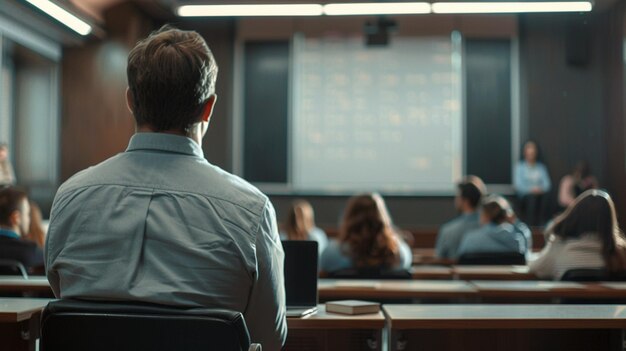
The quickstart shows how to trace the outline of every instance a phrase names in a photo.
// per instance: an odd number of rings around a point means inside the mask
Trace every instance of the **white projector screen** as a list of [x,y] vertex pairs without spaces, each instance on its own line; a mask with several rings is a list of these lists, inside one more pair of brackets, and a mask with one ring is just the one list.
[[462,139],[463,122],[462,113],[461,60],[460,47],[452,37],[392,38],[388,47],[365,47],[362,37],[336,37],[308,38],[296,36],[293,48],[293,83],[291,137],[291,159],[292,185],[295,191],[318,192],[341,192],[374,191],[397,193],[448,193],[454,191],[454,182],[461,177],[463,164]]

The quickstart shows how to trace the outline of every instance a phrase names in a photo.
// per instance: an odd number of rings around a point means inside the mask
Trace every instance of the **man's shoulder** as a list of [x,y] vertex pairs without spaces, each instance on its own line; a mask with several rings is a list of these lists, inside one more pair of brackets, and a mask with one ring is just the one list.
[[477,220],[470,216],[458,216],[453,219],[447,222],[442,225],[440,231],[443,233],[455,232],[461,230],[465,230],[467,226],[472,227],[474,223],[479,224]]
[[174,171],[166,165],[161,168],[150,165],[147,172],[150,176],[140,175],[145,167],[141,162],[136,162],[126,154],[122,153],[108,159],[97,165],[88,168],[79,172],[62,184],[57,193],[57,197],[61,198],[80,189],[95,187],[101,188],[105,191],[109,187],[144,188],[166,193],[177,193],[192,194],[211,199],[227,202],[260,214],[268,202],[268,198],[256,187],[240,177],[230,173],[204,160],[200,162],[193,160],[182,164],[182,168],[178,168]]

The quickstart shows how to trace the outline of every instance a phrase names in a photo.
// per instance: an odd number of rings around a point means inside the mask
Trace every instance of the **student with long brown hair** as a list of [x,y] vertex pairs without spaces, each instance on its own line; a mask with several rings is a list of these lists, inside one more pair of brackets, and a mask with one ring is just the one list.
[[281,235],[281,240],[310,240],[318,242],[318,251],[321,255],[328,243],[328,239],[326,233],[315,225],[314,212],[310,203],[305,200],[297,200],[293,202],[288,214],[288,216],[284,231]]
[[626,242],[619,227],[614,204],[609,194],[603,191],[592,189],[584,192],[571,204],[563,214],[556,218],[554,222],[547,230],[548,242],[537,258],[537,259],[530,263],[530,270],[541,278],[560,279],[563,274],[570,269],[597,268],[605,268],[610,271],[621,271],[626,269]]
[[350,198],[344,214],[338,240],[331,241],[321,257],[321,271],[330,272],[348,268],[410,268],[412,259],[411,250],[394,230],[383,198],[377,194],[365,194]]

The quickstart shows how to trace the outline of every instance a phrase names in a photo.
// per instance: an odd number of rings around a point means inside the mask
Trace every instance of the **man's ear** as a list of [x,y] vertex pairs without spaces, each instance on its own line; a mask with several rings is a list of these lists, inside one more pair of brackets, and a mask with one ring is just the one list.
[[215,103],[217,99],[217,95],[216,94],[212,94],[207,101],[204,106],[201,118],[202,123],[203,122],[209,122],[210,119],[214,109]]
[[129,87],[127,87],[125,97],[126,97],[126,101],[127,107],[131,114],[133,114],[133,105],[134,105],[131,92],[130,91]]

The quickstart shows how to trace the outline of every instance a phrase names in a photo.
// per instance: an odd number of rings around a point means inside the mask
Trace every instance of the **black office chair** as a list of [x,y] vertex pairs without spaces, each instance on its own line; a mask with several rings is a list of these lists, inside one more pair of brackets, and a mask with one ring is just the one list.
[[611,274],[605,269],[571,269],[566,271],[561,278],[561,281],[584,282],[593,282],[608,281],[612,280]]
[[[605,282],[626,281],[626,272],[611,272],[605,269],[601,268],[599,269],[571,269],[565,272],[561,278],[561,281],[580,282]],[[626,299],[574,299],[568,298],[566,299],[560,299],[560,304],[622,304],[626,302]]]
[[0,275],[20,276],[25,279],[28,279],[28,275],[26,269],[22,263],[16,260],[4,259],[0,259]]
[[95,302],[75,300],[57,300],[49,303],[43,312],[41,320],[41,334],[40,347],[42,351],[59,351],[86,350],[95,351],[180,350],[261,351],[260,344],[251,344],[250,337],[242,314],[234,311],[211,309],[193,309],[187,310],[158,305],[118,302]]
[[480,253],[464,254],[459,257],[457,264],[462,265],[526,265],[526,260],[525,255],[521,253],[515,252],[505,253],[496,252],[492,253]]
[[369,268],[349,268],[328,273],[328,278],[339,279],[366,279],[389,280],[405,280],[412,279],[412,275],[408,270],[402,269]]

